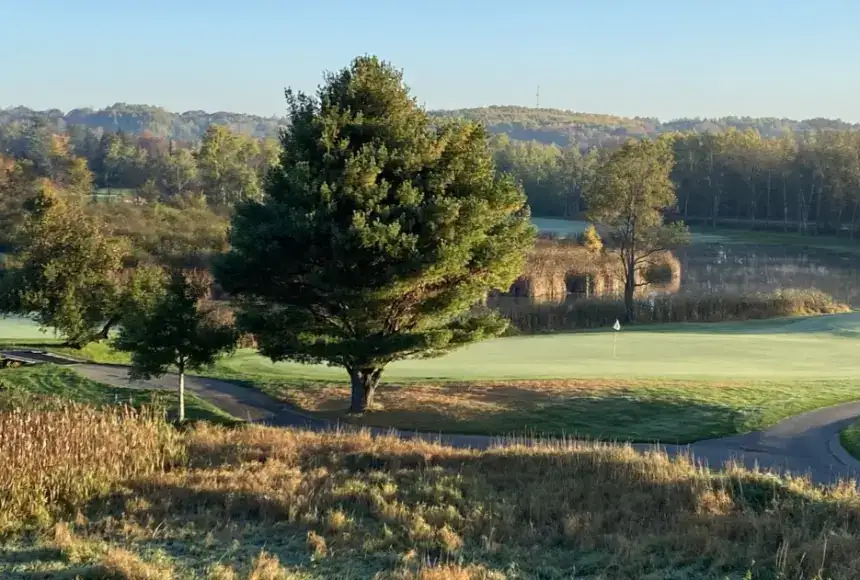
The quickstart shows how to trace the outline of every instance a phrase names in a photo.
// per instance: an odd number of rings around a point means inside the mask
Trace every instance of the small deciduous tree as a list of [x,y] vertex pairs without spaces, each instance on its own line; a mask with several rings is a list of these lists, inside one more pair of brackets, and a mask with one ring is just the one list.
[[241,200],[259,198],[260,188],[258,176],[251,163],[259,153],[259,146],[255,140],[233,132],[227,127],[219,125],[211,125],[203,136],[200,148],[196,155],[201,186],[206,196],[215,205],[231,205]]
[[686,227],[681,223],[668,225],[663,222],[663,211],[676,206],[676,197],[670,176],[674,162],[669,140],[628,141],[600,166],[585,193],[590,219],[608,231],[606,249],[617,254],[620,259],[624,282],[624,296],[627,319],[631,322],[635,320],[634,293],[637,286],[646,284],[637,282],[636,273],[650,263],[655,254],[687,241],[688,235]]
[[114,346],[132,354],[131,377],[147,379],[165,374],[172,368],[177,368],[179,401],[178,418],[180,422],[185,420],[184,387],[185,372],[211,365],[219,356],[232,350],[236,342],[236,334],[233,327],[219,322],[215,319],[213,309],[204,303],[209,290],[209,277],[193,277],[184,272],[175,271],[161,293],[147,305],[143,305],[124,320]]
[[603,242],[594,225],[590,223],[582,233],[581,240],[582,245],[589,251],[596,254],[601,252],[603,248]]
[[127,254],[124,244],[106,235],[98,222],[86,214],[79,197],[65,193],[45,181],[34,197],[27,202],[28,212],[21,236],[22,248],[9,258],[9,267],[3,275],[0,308],[3,312],[34,316],[43,327],[55,329],[70,345],[78,347],[105,335],[116,321],[119,306],[125,298],[123,257]]
[[506,289],[521,272],[535,235],[521,188],[509,176],[497,176],[483,127],[467,123],[442,123],[434,128],[426,112],[411,98],[399,72],[373,57],[361,57],[345,69],[329,75],[316,97],[286,92],[292,124],[283,136],[280,163],[269,176],[263,202],[250,201],[237,207],[231,233],[231,250],[215,268],[219,283],[237,299],[239,328],[256,337],[261,352],[273,359],[343,366],[352,381],[351,411],[363,412],[371,403],[385,366],[396,360],[439,355],[457,347],[500,334],[507,325],[497,314],[473,311],[490,289]]

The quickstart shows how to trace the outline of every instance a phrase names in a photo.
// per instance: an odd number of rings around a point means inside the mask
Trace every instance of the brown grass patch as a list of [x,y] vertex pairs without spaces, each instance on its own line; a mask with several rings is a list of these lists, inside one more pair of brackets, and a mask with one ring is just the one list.
[[174,572],[170,567],[146,562],[136,555],[124,549],[118,548],[110,548],[100,564],[104,572],[104,578],[119,580],[173,580]]
[[[656,419],[661,415],[681,415],[685,404],[691,421],[696,410],[711,415],[710,421],[726,421],[724,428],[730,431],[731,399],[748,397],[747,384],[742,382],[710,382],[704,385],[687,381],[587,379],[480,381],[464,383],[414,384],[383,384],[379,386],[372,407],[361,416],[349,415],[349,386],[342,384],[311,384],[300,387],[270,385],[266,388],[275,396],[302,410],[318,416],[368,426],[437,432],[476,434],[506,434],[528,432],[534,433],[573,434],[575,427],[588,436],[612,437],[637,436],[635,422],[641,422],[649,414]],[[690,437],[695,426],[669,425],[662,434],[655,425],[652,431],[642,433],[645,440]],[[704,402],[707,397],[724,399],[724,406]],[[600,416],[611,412],[615,417]]]
[[106,492],[119,481],[159,471],[182,456],[183,450],[177,433],[155,412],[122,408],[100,411],[83,405],[60,403],[43,410],[14,409],[0,413],[0,531],[30,522],[42,525],[49,523],[55,516],[70,513],[94,496]]
[[[181,435],[190,459],[187,464],[129,474],[111,484],[112,495],[89,505],[75,527],[56,526],[54,544],[83,562],[89,559],[116,578],[164,580],[179,573],[214,578],[240,577],[257,580],[318,577],[337,578],[496,580],[515,570],[519,577],[638,578],[690,577],[709,578],[741,577],[749,568],[753,578],[827,578],[845,580],[860,577],[860,494],[853,483],[821,488],[802,478],[784,479],[735,467],[716,475],[683,457],[671,458],[661,453],[639,454],[629,447],[566,442],[520,445],[477,451],[360,433],[318,433],[252,426],[230,429],[201,425]],[[143,550],[156,546],[176,550],[171,565],[153,564]],[[68,504],[61,488],[52,498],[59,504]]]

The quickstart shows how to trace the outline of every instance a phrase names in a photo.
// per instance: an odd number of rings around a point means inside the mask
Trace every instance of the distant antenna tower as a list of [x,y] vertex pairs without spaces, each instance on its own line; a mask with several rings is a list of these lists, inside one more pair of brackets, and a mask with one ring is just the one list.
[[540,108],[540,89],[539,85],[538,85],[536,93],[536,108]]

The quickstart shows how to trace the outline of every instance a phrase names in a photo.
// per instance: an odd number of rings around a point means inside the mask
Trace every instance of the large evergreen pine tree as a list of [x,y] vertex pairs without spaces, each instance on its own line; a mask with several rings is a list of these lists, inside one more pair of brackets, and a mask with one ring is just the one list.
[[272,359],[336,365],[348,370],[352,386],[351,411],[360,412],[368,407],[386,364],[399,359],[440,355],[450,349],[501,333],[506,325],[497,315],[473,309],[491,289],[506,289],[521,271],[535,235],[522,191],[512,179],[496,176],[483,127],[459,122],[434,126],[409,93],[398,71],[373,57],[359,57],[347,68],[329,75],[315,97],[287,90],[291,127],[283,134],[280,164],[268,178],[265,200],[238,205],[231,230],[231,250],[215,268],[220,282],[237,299],[239,327],[257,337],[260,351]]

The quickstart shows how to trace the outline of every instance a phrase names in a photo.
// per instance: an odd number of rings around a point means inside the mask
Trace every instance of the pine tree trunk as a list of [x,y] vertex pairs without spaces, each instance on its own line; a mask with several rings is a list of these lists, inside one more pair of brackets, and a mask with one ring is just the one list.
[[382,368],[363,368],[359,369],[351,368],[347,368],[351,381],[351,398],[350,413],[363,413],[372,405],[375,392],[380,380],[383,370]]
[[179,401],[178,420],[181,424],[185,419],[185,384],[184,365],[182,362],[179,366]]

